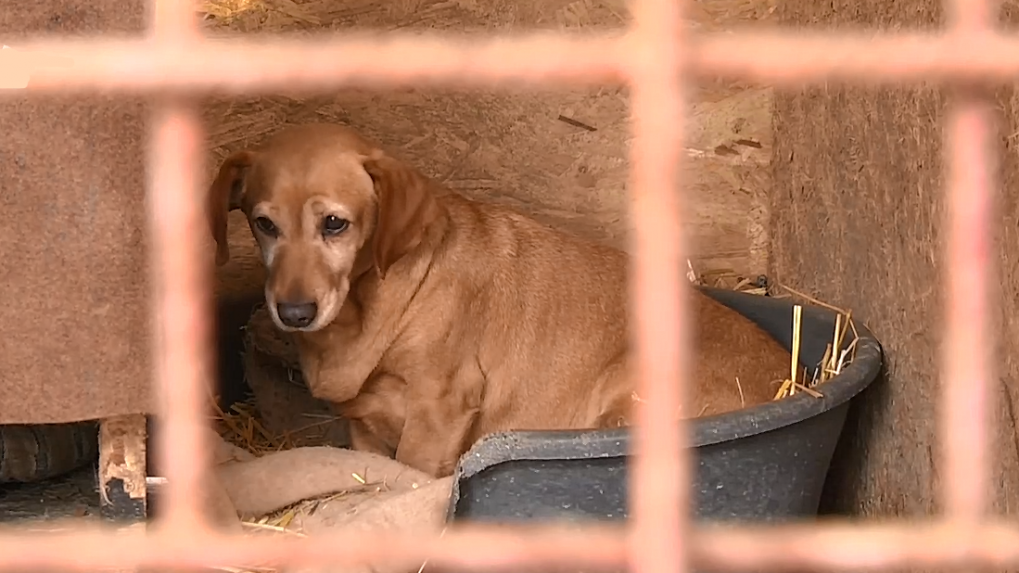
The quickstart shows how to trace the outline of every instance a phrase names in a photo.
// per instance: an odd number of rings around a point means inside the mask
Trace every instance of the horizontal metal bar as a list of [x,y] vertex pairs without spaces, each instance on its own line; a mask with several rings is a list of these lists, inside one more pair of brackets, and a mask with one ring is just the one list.
[[731,528],[695,529],[691,548],[696,568],[720,571],[815,570],[856,571],[924,569],[928,570],[966,566],[974,569],[1002,570],[1015,569],[1019,564],[1019,531],[1013,523],[989,522],[978,524],[968,521],[956,523],[932,521],[920,522],[888,522],[877,524],[858,521],[847,522]]
[[29,90],[50,91],[78,88],[140,92],[165,92],[169,90],[205,90],[241,93],[285,89],[328,89],[351,83],[374,86],[439,81],[481,85],[560,80],[596,83],[625,80],[626,52],[621,36],[566,38],[548,35],[495,39],[463,37],[446,41],[433,36],[413,37],[401,35],[386,39],[350,35],[341,40],[272,40],[208,39],[178,47],[159,44],[151,40],[117,41],[58,41],[14,46],[20,51],[49,65],[32,76]]
[[626,564],[626,539],[621,528],[499,527],[454,527],[439,536],[429,533],[399,535],[381,531],[373,533],[338,533],[311,538],[219,536],[203,529],[195,535],[185,531],[127,532],[113,533],[95,528],[79,529],[80,533],[38,534],[17,533],[0,537],[0,571],[24,571],[27,567],[89,572],[101,569],[173,568],[181,570],[215,565],[280,567],[289,564],[301,566],[332,565],[354,567],[376,562],[418,566],[427,559],[431,566],[448,566],[465,569],[534,564],[576,564],[601,567],[618,567]]
[[[627,37],[616,35],[569,37],[541,34],[494,38],[462,36],[449,39],[401,34],[376,37],[348,36],[341,40],[207,39],[178,48],[161,47],[149,40],[52,41],[15,46],[51,64],[31,77],[30,90],[55,91],[71,88],[136,92],[195,90],[246,93],[284,89],[326,89],[353,84],[371,86],[432,82],[479,86],[559,81],[584,84],[626,80],[630,57],[641,57]],[[1019,74],[1019,38],[998,33],[942,35],[928,34],[871,35],[862,33],[781,35],[777,33],[739,33],[695,36],[690,57],[690,70],[701,75],[716,74],[775,84],[796,84],[843,80],[893,84],[908,81],[977,80],[1007,82]]]
[[[470,568],[503,567],[507,565],[552,564],[607,567],[626,565],[625,533],[620,529],[601,527],[560,528],[547,526],[529,528],[473,526],[447,530],[445,534],[342,533],[310,539],[221,537],[213,535],[183,537],[132,533],[113,534],[89,529],[78,533],[8,535],[0,537],[0,572],[32,567],[46,567],[89,572],[101,568],[230,565],[362,565],[368,563],[418,564],[427,559],[431,565]],[[1014,568],[1019,565],[1019,529],[1012,523],[888,522],[878,525],[858,521],[751,527],[696,527],[688,532],[692,567],[722,571],[798,569],[867,570],[934,567]],[[73,565],[67,569],[67,555],[74,555]]]
[[993,32],[977,33],[966,32],[947,34],[925,33],[804,32],[793,34],[782,34],[775,32],[742,32],[738,34],[715,34],[701,37],[691,56],[698,74],[712,74],[775,85],[819,84],[834,81],[849,81],[898,86],[914,82],[1011,82],[1019,71],[1019,37]]

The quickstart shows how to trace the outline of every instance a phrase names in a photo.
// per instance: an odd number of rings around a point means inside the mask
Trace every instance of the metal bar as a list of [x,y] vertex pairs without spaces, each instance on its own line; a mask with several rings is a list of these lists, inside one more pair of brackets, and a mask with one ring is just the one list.
[[[988,276],[992,258],[992,163],[990,106],[982,93],[964,86],[949,111],[945,150],[947,170],[947,253],[943,269],[947,294],[944,305],[946,334],[942,354],[944,388],[940,405],[941,420],[938,426],[945,466],[943,486],[946,509],[950,518],[978,520],[987,509],[989,480],[987,398],[989,382],[992,378],[992,360],[988,300],[990,296]],[[970,38],[985,31],[991,22],[990,2],[986,0],[951,0],[946,4],[950,15],[950,34]]]
[[[465,570],[546,564],[606,568],[626,566],[628,557],[627,538],[620,529],[600,527],[563,529],[552,526],[516,527],[471,526],[451,529],[442,536],[377,532],[338,533],[314,539],[274,538],[246,538],[211,535],[181,543],[180,538],[162,534],[112,533],[84,529],[77,533],[7,535],[0,537],[0,571],[22,571],[32,567],[84,572],[88,570],[208,566],[212,564],[279,566],[289,564],[311,567],[325,565],[348,566],[420,563],[427,559],[431,566]],[[876,525],[852,522],[746,527],[691,527],[687,544],[695,570],[740,571],[781,570],[848,570],[869,571],[911,568],[954,568],[966,566],[976,569],[1009,570],[1019,566],[1019,528],[1012,522],[991,521],[977,524],[969,522],[899,522]]]
[[[72,40],[29,43],[16,47],[64,64],[40,70],[31,77],[30,93],[82,89],[135,93],[174,90],[251,93],[282,89],[324,90],[352,85],[385,86],[414,82],[420,85],[439,82],[483,86],[547,82],[598,83],[621,81],[626,77],[632,39],[610,35],[570,38],[538,34],[482,39],[421,37],[392,34],[382,38],[349,36],[339,40],[204,40],[174,49],[160,49],[148,40]],[[1012,81],[1019,73],[1019,37],[993,32],[977,35],[826,33],[783,35],[773,32],[743,32],[738,35],[709,34],[693,38],[688,66],[691,73],[716,75],[778,85],[847,81],[895,85],[924,81]],[[293,61],[315,62],[313,66],[294,66]]]
[[997,16],[1000,4],[995,0],[945,0],[945,7],[948,14],[950,32],[956,34],[963,33],[979,35],[991,30]]
[[150,28],[152,35],[156,40],[168,47],[184,47],[189,43],[200,38],[200,33],[196,11],[196,2],[192,0],[150,0],[149,5],[153,16]]
[[[64,63],[33,74],[29,91],[59,91],[70,88],[81,88],[135,92],[151,92],[211,90],[242,94],[283,88],[325,90],[358,83],[369,85],[386,85],[413,82],[417,85],[446,81],[488,86],[497,83],[546,83],[553,80],[581,83],[621,82],[626,76],[627,47],[622,35],[566,39],[542,33],[518,38],[471,38],[445,39],[396,35],[382,39],[351,34],[340,40],[197,41],[184,46],[160,47],[147,40],[87,40],[18,45],[17,50],[39,55],[38,60]],[[312,63],[307,65],[294,65],[295,61]]]
[[[212,346],[210,290],[212,282],[200,240],[207,226],[203,217],[204,195],[199,189],[201,129],[197,113],[186,104],[163,99],[157,102],[152,117],[149,171],[154,175],[148,184],[149,224],[153,232],[153,261],[157,277],[154,286],[158,334],[155,338],[157,389],[163,405],[165,418],[159,436],[161,463],[168,477],[166,522],[182,533],[200,534],[204,524],[201,491],[209,464],[204,428],[207,424],[206,401],[211,394],[208,385],[212,370],[209,350]],[[183,48],[199,36],[195,6],[191,0],[152,0],[149,4],[153,17],[151,30],[155,45],[163,49]]]
[[922,82],[1012,82],[1019,69],[1019,38],[994,31],[966,35],[916,32],[885,33],[858,31],[847,32],[831,31],[788,34],[764,31],[758,32],[747,31],[736,35],[719,33],[698,36],[694,46],[693,66],[698,74],[742,79],[746,81],[766,83],[777,87],[834,82],[851,82],[858,85],[902,86]]
[[[637,25],[629,36],[573,37],[538,35],[454,42],[428,37],[351,38],[325,42],[218,42],[198,39],[190,2],[167,0],[154,3],[153,37],[138,41],[54,41],[22,46],[65,66],[32,75],[31,93],[75,89],[167,94],[214,90],[249,93],[277,88],[331,89],[339,86],[437,82],[491,86],[496,83],[633,81],[635,120],[634,166],[636,234],[635,303],[641,387],[649,406],[639,406],[633,491],[635,522],[628,538],[610,529],[457,529],[444,536],[340,535],[313,540],[180,537],[185,525],[198,519],[197,495],[204,469],[201,443],[203,387],[208,375],[207,271],[197,239],[203,230],[197,183],[199,136],[196,114],[184,104],[166,104],[156,113],[149,217],[153,230],[157,304],[157,375],[168,418],[165,448],[175,531],[145,537],[82,533],[58,536],[0,536],[0,570],[46,566],[76,569],[205,566],[218,563],[299,564],[364,564],[382,557],[388,562],[475,567],[538,564],[618,566],[627,561],[643,573],[684,566],[689,552],[698,566],[721,569],[889,567],[962,565],[1001,567],[1019,565],[1019,528],[971,521],[983,511],[987,468],[984,417],[990,369],[985,355],[989,204],[988,119],[979,102],[965,101],[954,110],[949,131],[950,161],[949,294],[945,416],[948,508],[957,521],[915,527],[820,525],[758,529],[684,529],[688,468],[675,457],[683,432],[675,432],[674,408],[682,394],[682,372],[687,351],[677,263],[683,248],[673,196],[682,118],[682,74],[720,74],[779,85],[844,80],[894,83],[935,80],[1008,82],[1019,72],[1019,40],[984,30],[992,11],[990,2],[951,2],[959,29],[943,35],[780,35],[773,33],[702,36],[684,53],[677,6],[660,0],[642,0],[634,8]],[[975,357],[977,366],[963,371],[963,359]]]
[[947,253],[943,269],[947,294],[945,302],[946,332],[943,349],[943,392],[939,433],[945,461],[944,479],[946,510],[957,516],[977,517],[986,510],[989,467],[986,420],[989,381],[993,379],[988,301],[990,292],[988,274],[991,263],[992,194],[990,176],[990,122],[988,105],[967,96],[949,112],[946,150],[949,166],[948,186]]
[[684,132],[684,93],[682,82],[684,42],[682,8],[686,0],[640,0],[631,4],[634,24],[631,40],[631,108],[634,139],[631,146],[632,207],[634,252],[629,282],[636,355],[637,392],[641,399],[636,402],[631,432],[634,456],[629,461],[628,491],[631,521],[629,563],[633,573],[686,573],[686,548],[690,473],[686,446],[688,426],[680,417],[689,354],[684,283],[680,273],[685,245],[678,221],[681,210],[676,191]]
[[426,559],[431,567],[451,567],[461,570],[540,564],[620,568],[626,565],[626,539],[621,528],[594,526],[580,531],[549,526],[527,527],[474,527],[452,528],[441,536],[414,533],[403,535],[381,532],[338,533],[313,539],[224,536],[208,532],[200,537],[183,537],[166,532],[145,534],[138,532],[116,534],[85,530],[81,533],[46,535],[11,535],[0,537],[0,571],[22,571],[32,568],[67,571],[125,570],[170,568],[181,570],[219,565],[240,566],[281,567],[286,565],[305,566],[354,567],[367,565],[402,564],[417,568]]
[[943,570],[966,567],[976,570],[1014,570],[1019,563],[1019,530],[1012,525],[997,522],[971,523],[922,522],[875,525],[847,521],[842,523],[763,526],[755,527],[694,529],[691,545],[694,566],[701,570],[724,571],[862,571]]
[[155,274],[153,287],[156,323],[155,350],[156,382],[165,417],[159,433],[159,450],[168,480],[166,495],[169,522],[188,526],[193,532],[201,516],[195,493],[201,489],[207,464],[205,443],[207,384],[211,372],[209,350],[212,346],[209,318],[211,311],[209,292],[209,260],[199,239],[207,233],[199,187],[197,183],[200,131],[197,115],[185,105],[164,103],[154,112],[153,135],[150,148],[149,223],[152,233],[152,257]]

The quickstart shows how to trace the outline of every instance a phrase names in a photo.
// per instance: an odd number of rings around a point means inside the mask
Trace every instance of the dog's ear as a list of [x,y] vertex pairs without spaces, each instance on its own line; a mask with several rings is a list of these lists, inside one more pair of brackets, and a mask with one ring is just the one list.
[[375,151],[364,159],[364,167],[374,183],[378,204],[378,217],[372,240],[372,248],[375,265],[382,278],[393,264],[420,244],[431,224],[443,216],[443,212],[430,187],[427,178],[412,167],[379,151]]
[[228,215],[230,211],[240,208],[241,199],[245,191],[245,179],[255,157],[254,153],[250,151],[240,151],[234,153],[225,159],[210,187],[207,197],[207,214],[212,234],[216,242],[216,265],[224,265],[230,257],[227,234],[228,226]]

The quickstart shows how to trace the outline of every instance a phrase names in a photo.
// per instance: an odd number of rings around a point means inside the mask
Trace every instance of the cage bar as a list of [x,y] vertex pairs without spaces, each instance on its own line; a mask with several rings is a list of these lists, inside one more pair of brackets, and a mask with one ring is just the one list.
[[902,521],[862,524],[849,520],[842,522],[784,526],[728,527],[695,528],[691,545],[692,561],[699,568],[721,571],[795,570],[800,571],[899,571],[914,567],[920,570],[949,570],[967,567],[973,570],[1012,570],[1019,561],[1019,532],[1013,524],[993,521],[977,524],[964,522],[926,521]]
[[687,572],[685,531],[688,519],[690,468],[685,444],[687,423],[679,418],[687,375],[688,338],[685,328],[686,308],[681,270],[685,246],[678,219],[681,211],[676,191],[684,127],[682,68],[685,47],[681,3],[670,0],[641,0],[631,4],[635,22],[631,58],[631,120],[634,138],[631,148],[631,216],[638,222],[633,231],[634,253],[629,280],[639,378],[632,431],[633,455],[630,465],[628,499],[632,522],[630,536],[630,570],[639,573]]
[[[173,534],[199,537],[207,527],[201,504],[205,481],[210,468],[209,448],[204,439],[212,369],[211,350],[213,340],[209,317],[213,316],[211,301],[211,269],[199,239],[207,229],[203,197],[198,178],[201,168],[202,133],[199,115],[186,100],[159,98],[151,118],[150,157],[153,177],[148,186],[149,222],[154,233],[153,254],[157,276],[152,289],[163,296],[155,298],[156,350],[157,394],[161,397],[165,415],[165,429],[160,433],[162,463],[167,479],[167,510],[165,521]],[[150,3],[153,14],[151,33],[157,45],[168,50],[194,42],[200,35],[196,13],[197,3],[192,0],[155,0]]]
[[[491,38],[455,36],[445,38],[388,33],[376,38],[354,33],[337,40],[201,40],[170,49],[161,48],[148,40],[51,40],[24,43],[18,49],[69,63],[44,69],[33,75],[28,91],[47,92],[81,89],[138,93],[164,93],[171,90],[208,91],[249,94],[279,89],[324,90],[353,85],[381,87],[411,83],[480,86],[559,83],[601,83],[625,80],[635,41],[634,36],[600,35],[569,37],[535,34]],[[710,74],[780,86],[845,81],[898,85],[921,81],[1010,81],[1019,74],[1019,38],[995,32],[964,35],[921,33],[874,34],[801,32],[794,34],[749,31],[736,34],[707,34],[691,39],[687,67],[691,76]],[[313,66],[293,66],[293,62],[314,62]]]
[[946,11],[949,17],[951,32],[955,34],[970,33],[981,33],[989,30],[1000,4],[995,0],[947,0],[945,4]]
[[[193,567],[219,563],[238,564],[364,565],[377,559],[379,563],[429,563],[436,567],[477,568],[546,564],[585,567],[615,567],[627,565],[628,553],[625,537],[619,529],[594,526],[566,530],[549,526],[491,528],[475,526],[449,529],[442,538],[428,535],[351,533],[315,539],[243,539],[213,535],[181,545],[180,539],[164,534],[113,533],[92,529],[76,532],[7,534],[0,537],[0,569],[14,571],[38,568],[90,572],[103,568],[129,569],[141,567]],[[693,568],[723,571],[778,570],[879,570],[921,567],[1011,569],[1019,562],[1019,531],[1012,523],[994,522],[975,524],[895,521],[891,523],[861,524],[841,522],[804,525],[697,527],[690,529],[690,561]],[[68,564],[68,552],[75,556]]]
[[989,146],[991,126],[988,107],[978,96],[964,95],[949,114],[946,149],[950,152],[947,226],[947,255],[943,270],[947,292],[945,314],[947,326],[942,358],[944,389],[940,410],[942,420],[938,434],[943,448],[945,468],[945,508],[951,518],[976,519],[987,509],[989,480],[988,442],[986,426],[988,389],[991,372],[988,271],[992,260],[991,221],[992,192],[990,178]]
[[[949,519],[977,520],[986,510],[989,468],[986,420],[988,387],[991,374],[990,330],[988,300],[990,295],[988,278],[991,262],[992,155],[990,146],[992,126],[987,97],[979,91],[963,85],[949,114],[945,151],[948,161],[947,220],[946,301],[946,332],[943,361],[944,390],[940,405],[941,421],[939,426],[945,465],[945,504]],[[987,29],[991,19],[991,2],[987,0],[953,0],[947,5],[952,25],[949,34],[962,35],[977,34]]]
[[209,320],[211,309],[209,290],[211,262],[199,239],[209,233],[197,178],[201,145],[197,116],[186,104],[163,101],[153,114],[150,156],[153,165],[149,185],[149,217],[152,239],[154,305],[156,385],[165,418],[159,433],[159,451],[167,479],[165,491],[168,520],[177,524],[201,523],[197,500],[208,462],[205,444],[206,402],[210,395],[208,381],[212,372],[210,350],[213,341]]
[[41,41],[21,48],[71,63],[31,77],[30,94],[79,89],[180,96],[213,90],[240,93],[284,88],[324,89],[355,84],[382,86],[411,82],[474,85],[521,83],[628,81],[634,91],[634,211],[637,245],[634,293],[642,385],[652,404],[640,408],[633,498],[635,514],[627,536],[619,528],[454,528],[442,537],[373,534],[311,540],[245,539],[212,534],[187,535],[184,527],[199,517],[195,496],[202,479],[201,410],[208,373],[208,271],[197,238],[205,231],[197,178],[201,145],[197,116],[184,99],[160,99],[153,123],[149,215],[156,263],[157,375],[166,409],[173,528],[146,535],[89,530],[51,535],[0,535],[0,571],[43,567],[87,571],[103,568],[184,567],[222,563],[301,564],[430,563],[466,567],[542,564],[618,566],[628,563],[647,573],[692,565],[720,569],[866,569],[957,566],[1009,567],[1019,564],[1019,528],[1010,524],[977,521],[986,504],[987,466],[985,415],[991,357],[986,355],[990,201],[989,112],[976,92],[964,92],[950,117],[946,163],[950,165],[946,383],[940,426],[945,433],[947,519],[925,523],[861,524],[840,523],[762,527],[685,527],[688,473],[678,453],[683,433],[672,431],[686,353],[682,306],[677,302],[679,257],[683,250],[672,194],[681,135],[682,81],[707,72],[782,85],[838,80],[893,83],[935,80],[970,84],[1010,80],[1019,73],[1019,40],[989,29],[994,1],[953,0],[947,4],[956,27],[940,34],[805,34],[751,33],[683,38],[676,3],[660,0],[636,2],[635,24],[626,35],[573,37],[544,34],[455,40],[426,36],[351,37],[326,41],[213,41],[199,38],[191,2],[160,0],[153,3],[151,35],[143,40]]
[[150,5],[152,16],[152,25],[150,29],[154,38],[169,48],[175,46],[184,46],[201,38],[196,11],[199,4],[194,0],[151,0]]
[[0,536],[0,570],[19,571],[35,568],[50,570],[93,572],[100,569],[133,570],[140,568],[199,568],[217,564],[273,566],[292,565],[321,566],[362,566],[372,564],[412,564],[416,569],[425,559],[434,567],[448,566],[460,569],[536,565],[574,565],[582,567],[624,567],[627,563],[626,539],[619,527],[591,526],[580,529],[545,526],[519,527],[498,527],[473,526],[449,529],[444,536],[413,534],[372,533],[339,533],[315,539],[269,538],[244,538],[207,532],[201,536],[175,533],[164,529],[146,534],[135,531],[113,533],[92,528],[72,533],[23,533]]

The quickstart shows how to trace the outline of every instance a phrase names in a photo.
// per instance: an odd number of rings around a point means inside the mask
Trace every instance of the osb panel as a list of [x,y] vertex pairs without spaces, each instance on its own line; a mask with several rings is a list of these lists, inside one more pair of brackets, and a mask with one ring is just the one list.
[[[946,96],[933,89],[869,89],[830,86],[776,95],[774,181],[771,224],[773,271],[777,280],[852,311],[872,329],[885,348],[885,374],[866,394],[851,412],[826,488],[826,509],[876,516],[923,516],[937,510],[941,464],[935,422],[939,396],[940,328],[942,321],[944,184],[942,155]],[[910,0],[887,2],[883,0],[820,2],[801,0],[782,4],[777,13],[782,24],[836,27],[929,28],[943,23],[939,1]],[[994,454],[998,456],[994,487],[998,509],[1009,511],[1019,502],[1019,468],[1012,411],[1015,396],[1016,344],[1005,339],[1002,377],[992,385]],[[1018,311],[1014,279],[1019,259],[1014,253],[1019,215],[1017,200],[1015,152],[999,147],[1005,162],[1002,265],[1005,293],[1002,316]],[[1016,133],[1016,102],[1010,90],[999,100],[1008,133]]]
[[[627,208],[629,113],[627,90],[612,86],[583,89],[473,90],[410,89],[388,92],[350,90],[319,97],[280,96],[213,101],[207,108],[213,168],[227,153],[255,144],[287,123],[330,121],[351,125],[453,188],[477,199],[509,205],[542,221],[625,249],[630,228]],[[698,271],[726,270],[743,274],[764,273],[767,262],[768,165],[771,154],[771,89],[709,81],[694,91],[687,185],[692,197],[688,225],[695,247],[693,260]],[[208,33],[215,35],[277,31],[299,34],[355,27],[388,30],[403,28],[480,33],[487,30],[538,29],[577,31],[618,29],[629,21],[624,0],[536,1],[501,0],[493,2],[420,0],[379,3],[365,0],[287,1],[218,0],[206,3]],[[692,4],[690,26],[715,30],[769,20],[776,0],[706,0]],[[245,247],[237,266],[254,256],[252,242],[239,236]],[[570,118],[592,129],[569,123]]]
[[[0,424],[68,421],[134,412],[148,404],[148,326],[145,321],[147,277],[144,268],[143,198],[142,111],[138,102],[80,97],[0,98],[0,201],[3,223],[0,227],[0,250],[5,271],[0,286],[0,329],[5,334],[0,344]],[[35,32],[92,35],[105,31],[127,34],[142,30],[145,2],[104,0],[86,3],[59,0],[42,3],[8,3],[0,13],[0,39],[15,46],[18,38]]]

